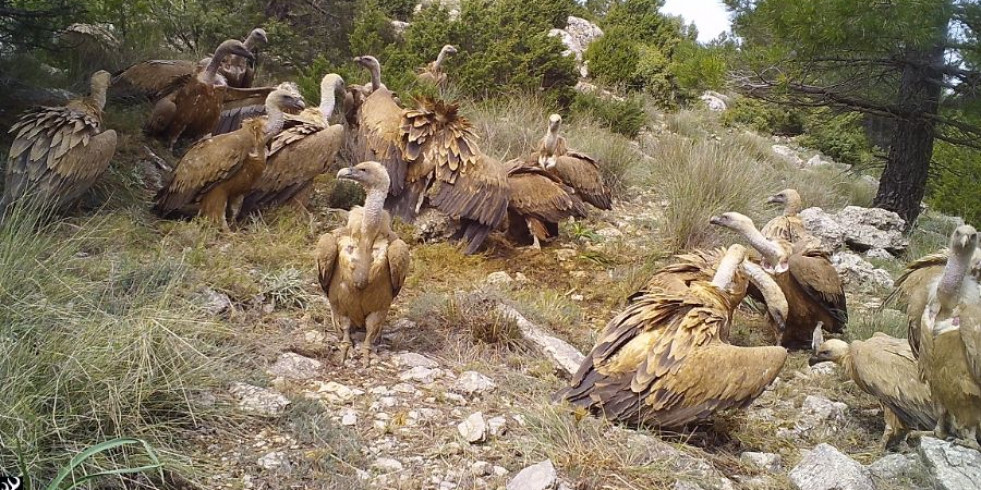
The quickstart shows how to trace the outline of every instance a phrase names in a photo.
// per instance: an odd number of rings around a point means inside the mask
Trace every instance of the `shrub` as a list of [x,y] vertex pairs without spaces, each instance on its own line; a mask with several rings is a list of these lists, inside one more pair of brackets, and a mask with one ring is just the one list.
[[723,113],[723,123],[727,125],[744,125],[752,128],[761,133],[783,135],[799,135],[804,131],[803,122],[800,112],[796,111],[771,103],[748,97],[738,97],[733,99],[729,105],[728,110]]
[[938,141],[934,148],[932,173],[928,187],[927,203],[941,212],[961,216],[966,222],[981,226],[981,202],[978,198],[978,190],[981,186],[981,152],[972,149]]
[[615,133],[629,137],[635,137],[645,124],[647,116],[643,102],[636,98],[632,98],[621,101],[605,99],[589,94],[577,94],[571,108],[573,114],[587,117],[595,120]]
[[851,112],[835,113],[829,109],[825,108],[811,112],[806,118],[804,126],[805,132],[798,141],[801,145],[817,149],[838,161],[859,167],[868,167],[874,164],[873,147],[868,138],[863,123],[864,115],[858,112]]
[[707,90],[719,90],[725,86],[727,71],[727,66],[722,47],[705,47],[691,40],[684,40],[674,48],[674,54],[668,67],[668,71],[684,97],[695,97]]
[[591,43],[584,54],[584,58],[588,63],[590,74],[605,84],[614,85],[620,84],[633,89],[642,88],[635,77],[635,71],[640,59],[638,44],[625,35],[626,29],[618,26],[609,28],[602,37]]

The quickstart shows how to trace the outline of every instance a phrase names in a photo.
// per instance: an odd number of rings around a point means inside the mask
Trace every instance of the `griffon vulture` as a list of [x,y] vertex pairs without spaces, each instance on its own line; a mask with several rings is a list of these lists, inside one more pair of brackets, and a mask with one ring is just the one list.
[[342,124],[329,125],[329,119],[334,110],[337,97],[344,94],[344,81],[338,74],[328,74],[323,77],[320,87],[321,99],[319,107],[307,109],[298,116],[286,116],[285,128],[275,136],[269,143],[265,168],[244,199],[239,216],[245,216],[261,208],[276,206],[292,201],[301,208],[305,208],[307,194],[315,177],[328,170],[344,141],[344,128]]
[[783,215],[772,218],[760,231],[768,239],[782,239],[794,244],[804,241],[811,245],[820,246],[816,238],[807,231],[799,214],[802,209],[802,201],[798,191],[788,188],[768,198],[767,203],[783,204],[784,208]]
[[423,83],[437,86],[441,88],[446,85],[447,75],[442,69],[442,65],[448,55],[457,54],[457,48],[451,45],[444,45],[440,51],[435,61],[428,64],[417,72],[417,80]]
[[343,362],[352,344],[350,333],[351,327],[363,327],[367,331],[361,353],[366,356],[370,353],[374,342],[379,336],[392,302],[401,289],[409,271],[410,257],[408,246],[392,231],[390,215],[383,209],[389,185],[389,175],[383,166],[377,162],[369,161],[338,171],[337,178],[352,180],[362,185],[366,191],[365,205],[350,210],[347,224],[321,236],[315,254],[319,282],[330,303],[334,324],[343,334],[340,356]]
[[[406,221],[413,220],[427,197],[431,205],[453,218],[461,221],[460,237],[466,242],[465,254],[474,254],[488,234],[502,223],[507,211],[509,191],[506,170],[501,162],[480,152],[469,122],[458,114],[456,105],[424,98],[415,109],[401,109],[390,91],[379,85],[364,101],[358,112],[358,145],[366,154],[366,158],[383,164],[391,177],[386,209]],[[359,62],[372,69],[378,62],[370,57],[359,57]]]
[[[711,282],[695,281],[684,293],[656,292],[642,295],[629,304],[625,310],[610,321],[600,339],[584,361],[569,387],[558,393],[558,397],[615,421],[673,429],[706,419],[719,410],[744,407],[750,403],[776,378],[787,357],[787,351],[780,346],[738,347],[727,343],[732,314],[735,307],[731,290],[733,279],[745,255],[745,248],[734,244],[728,250]],[[778,289],[769,294],[780,294]]]
[[562,182],[574,189],[582,200],[602,210],[611,210],[611,191],[605,184],[597,161],[591,157],[575,150],[569,149],[565,138],[559,134],[559,129],[562,119],[559,114],[552,114],[549,118],[546,134],[542,139],[535,156],[540,166],[559,178]]
[[846,300],[841,280],[825,252],[802,242],[795,246],[782,239],[769,240],[758,231],[751,219],[739,213],[728,212],[711,218],[710,223],[728,228],[738,233],[763,256],[765,265],[781,288],[790,306],[790,315],[786,320],[786,328],[779,337],[781,345],[791,348],[809,348],[812,340],[812,330],[815,323],[820,321],[833,332],[842,332],[847,321]]
[[228,217],[234,217],[233,210],[241,201],[262,173],[266,162],[266,143],[283,128],[284,120],[284,110],[298,110],[303,108],[302,98],[290,84],[282,84],[267,96],[267,117],[251,119],[244,123],[242,128],[233,132],[201,140],[190,148],[177,164],[171,181],[156,195],[154,211],[163,216],[174,214],[197,214],[208,217],[228,231]]
[[9,131],[16,135],[9,152],[6,168],[3,198],[0,202],[0,211],[19,201],[54,210],[70,205],[92,186],[99,176],[105,172],[116,149],[117,138],[116,131],[103,129],[102,119],[107,90],[111,75],[105,71],[98,71],[90,77],[90,96],[73,100],[63,107],[44,107],[28,110]]
[[526,243],[530,241],[533,248],[540,249],[540,242],[558,235],[558,222],[571,217],[586,217],[586,207],[573,191],[552,175],[546,172],[536,165],[529,165],[517,158],[504,165],[509,168],[507,176],[510,193],[508,208],[508,221],[509,235],[520,242]]
[[252,30],[243,42],[243,44],[254,56],[250,59],[235,54],[227,56],[221,63],[219,71],[225,78],[228,86],[236,88],[248,88],[252,87],[255,76],[255,58],[257,49],[260,45],[268,43],[268,39],[265,30],[261,28],[257,28]]
[[887,426],[883,436],[885,450],[895,450],[896,446],[903,441],[911,430],[930,430],[935,427],[939,411],[932,399],[929,387],[920,379],[916,360],[906,339],[897,339],[877,331],[870,339],[848,343],[837,339],[825,340],[819,323],[813,333],[813,354],[809,360],[809,366],[829,360],[841,366],[847,377],[854,381],[859,388],[878,399],[882,405]]
[[978,232],[968,224],[956,228],[951,237],[950,253],[942,274],[928,285],[927,299],[920,324],[919,366],[924,379],[928,383],[934,400],[941,408],[935,433],[940,439],[952,434],[978,450],[978,431],[981,427],[981,303],[981,290],[977,280],[968,272],[978,243]]

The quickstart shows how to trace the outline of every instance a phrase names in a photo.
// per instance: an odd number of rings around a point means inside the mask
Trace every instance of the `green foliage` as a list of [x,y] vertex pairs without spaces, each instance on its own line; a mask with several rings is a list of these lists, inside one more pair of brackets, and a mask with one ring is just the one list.
[[803,121],[800,112],[786,107],[756,99],[744,97],[740,97],[732,100],[722,118],[723,123],[727,125],[746,125],[764,134],[797,135],[803,132]]
[[825,108],[814,111],[806,117],[804,126],[805,134],[799,139],[798,144],[816,149],[840,162],[863,168],[867,168],[875,163],[872,145],[869,140],[862,122],[864,117],[861,113],[853,112],[834,113],[829,109]]
[[674,54],[667,69],[675,84],[683,93],[687,97],[694,97],[708,90],[719,90],[723,88],[726,82],[727,70],[727,61],[725,55],[726,47],[720,46],[703,46],[689,39],[684,39],[674,48]]
[[[143,473],[158,469],[163,466],[152,447],[148,442],[139,439],[125,438],[119,438],[94,445],[84,450],[73,458],[68,464],[61,469],[55,478],[44,490],[62,490],[62,483],[71,476],[69,486],[64,490],[71,490],[82,487],[84,483],[106,476]],[[87,460],[94,459],[97,455],[128,445],[140,445],[149,460],[148,464],[137,467],[120,468],[88,474],[78,477],[74,474]],[[24,477],[24,489],[32,488],[29,473],[22,467],[22,473]]]
[[584,94],[577,94],[570,109],[572,113],[594,119],[613,132],[629,137],[635,137],[646,122],[647,116],[642,100],[636,98],[632,98],[622,101],[603,99],[594,95]]
[[981,225],[981,200],[978,195],[978,190],[981,186],[981,151],[953,145],[945,142],[939,142],[934,146],[933,161],[933,172],[928,186],[927,203],[942,212],[963,217],[966,222],[976,225]]
[[357,53],[356,56],[363,55],[371,55],[379,57],[387,45],[391,43],[394,37],[392,32],[391,25],[386,16],[386,12],[381,7],[377,0],[361,0],[349,39],[351,53]]
[[635,71],[640,59],[639,45],[625,34],[627,29],[620,26],[614,26],[607,29],[604,36],[591,43],[584,54],[584,58],[588,63],[590,74],[604,83],[613,85],[621,84],[634,89],[641,88],[635,76]]
[[389,17],[403,21],[409,21],[416,4],[416,0],[381,0],[380,6]]

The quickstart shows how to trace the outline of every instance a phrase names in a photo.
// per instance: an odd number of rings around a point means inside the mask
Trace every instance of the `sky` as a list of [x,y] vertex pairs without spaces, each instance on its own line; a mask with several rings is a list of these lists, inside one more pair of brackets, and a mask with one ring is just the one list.
[[689,23],[694,22],[697,26],[699,42],[707,42],[717,37],[719,33],[729,30],[730,22],[727,13],[721,0],[666,0],[665,6],[660,10],[664,13],[681,16]]

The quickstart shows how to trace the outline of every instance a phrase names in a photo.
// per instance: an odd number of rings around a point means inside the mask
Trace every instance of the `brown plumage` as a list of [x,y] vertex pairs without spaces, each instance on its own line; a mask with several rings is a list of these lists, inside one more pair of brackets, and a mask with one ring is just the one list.
[[368,161],[340,171],[336,177],[356,181],[366,188],[365,205],[351,210],[347,224],[321,236],[315,252],[319,283],[329,300],[334,324],[342,333],[341,360],[345,358],[351,345],[350,331],[353,326],[367,329],[361,353],[368,355],[380,333],[392,302],[399,292],[409,271],[410,257],[408,246],[391,230],[390,216],[383,208],[389,184],[387,171],[378,163]]
[[437,86],[441,88],[446,86],[447,74],[442,70],[442,66],[447,56],[457,53],[457,49],[451,45],[444,45],[441,49],[435,61],[428,64],[417,72],[417,80],[423,83]]
[[802,201],[798,191],[788,188],[768,198],[767,203],[784,204],[784,211],[782,215],[773,218],[761,229],[761,233],[768,239],[783,239],[794,245],[804,241],[812,245],[819,245],[815,237],[807,231],[799,214],[802,209]]
[[155,98],[159,94],[171,91],[174,86],[179,86],[189,77],[193,76],[200,66],[197,62],[186,60],[147,60],[132,65],[117,73],[113,76],[111,93],[114,98],[138,98],[142,99]]
[[561,117],[557,114],[551,114],[546,134],[541,141],[538,150],[533,158],[537,159],[540,166],[557,177],[564,183],[573,189],[582,200],[600,209],[607,210],[611,209],[612,203],[611,191],[605,184],[597,161],[588,155],[568,148],[565,138],[559,134],[559,127],[561,123]]
[[522,243],[531,242],[533,248],[540,248],[540,242],[558,234],[558,222],[571,217],[586,217],[585,206],[572,190],[555,177],[546,172],[536,165],[530,165],[519,159],[504,164],[509,168],[507,176],[510,192],[508,210],[509,236]]
[[[377,161],[384,165],[390,176],[389,196],[385,206],[394,215],[408,221],[413,220],[427,196],[432,206],[462,222],[460,236],[466,243],[465,254],[475,253],[489,233],[500,225],[506,215],[509,191],[506,170],[501,162],[480,152],[469,121],[459,115],[457,105],[423,98],[415,109],[402,110],[395,101],[392,93],[380,85],[365,100],[359,109],[357,138],[368,159]],[[360,56],[361,63],[377,72],[377,59]],[[377,77],[373,76],[373,85],[377,85]]]
[[880,332],[875,333],[870,339],[848,343],[837,339],[824,340],[820,324],[814,329],[813,346],[814,352],[808,363],[812,366],[820,362],[831,361],[842,367],[846,376],[855,382],[858,387],[879,400],[882,405],[887,426],[883,436],[885,450],[895,450],[897,445],[903,441],[911,430],[932,430],[937,422],[939,410],[932,399],[929,387],[919,378],[917,362],[906,340],[892,337]]
[[90,96],[71,101],[63,107],[42,107],[25,112],[9,132],[16,135],[7,158],[4,192],[0,205],[2,211],[15,202],[56,210],[74,203],[105,172],[116,149],[117,136],[115,131],[103,129],[102,120],[110,74],[104,70],[92,74]]
[[234,54],[225,57],[219,68],[219,73],[225,77],[228,87],[239,88],[248,88],[252,87],[255,76],[255,56],[258,47],[262,44],[266,44],[268,40],[265,30],[261,28],[257,28],[252,30],[243,42],[243,44],[253,55],[252,59],[247,58]]
[[775,280],[780,286],[790,305],[789,316],[786,321],[786,328],[779,337],[781,345],[791,348],[810,348],[813,325],[821,321],[831,332],[842,332],[847,322],[847,305],[842,283],[826,252],[802,242],[795,246],[782,239],[769,240],[760,233],[749,218],[738,213],[729,212],[712,218],[711,223],[729,228],[743,236],[764,258],[764,262],[772,273]]
[[978,434],[981,427],[981,289],[976,279],[969,273],[972,259],[978,243],[978,232],[971,226],[963,225],[955,229],[951,238],[950,253],[942,274],[927,286],[927,299],[920,323],[919,366],[923,378],[929,385],[933,398],[941,410],[935,432],[938,437],[946,438],[950,433],[962,439],[964,443],[979,448]]
[[275,89],[267,98],[267,117],[248,120],[239,130],[200,141],[190,148],[177,164],[171,181],[156,195],[154,211],[163,216],[174,214],[198,214],[209,218],[228,230],[228,216],[234,216],[233,210],[263,172],[265,166],[267,141],[281,130],[284,118],[283,109],[302,109],[303,104],[299,94],[287,87]]
[[[254,56],[239,40],[227,40],[218,47],[209,64],[192,76],[174,92],[168,106],[155,107],[149,123],[144,129],[149,135],[158,136],[167,141],[171,149],[181,136],[195,139],[213,132],[217,126],[223,103],[226,98],[227,87],[223,78],[216,74],[221,61],[228,55],[235,54],[249,58]],[[170,114],[170,118],[162,117],[162,113]]]
[[663,291],[644,294],[630,303],[624,311],[612,319],[568,387],[557,395],[575,405],[615,421],[673,429],[704,420],[719,410],[744,407],[753,401],[778,374],[788,355],[782,347],[737,347],[727,343],[734,303],[730,295],[732,280],[745,254],[744,247],[735,244],[728,251],[711,282],[695,281],[682,294]]
[[321,101],[319,107],[307,109],[298,116],[286,117],[285,128],[269,141],[266,165],[261,175],[243,201],[239,216],[245,216],[260,209],[281,205],[291,201],[300,208],[305,208],[307,194],[315,177],[327,171],[344,141],[344,128],[342,124],[329,125],[329,119],[334,110],[337,96],[344,93],[344,81],[336,73],[323,76],[321,84]]

